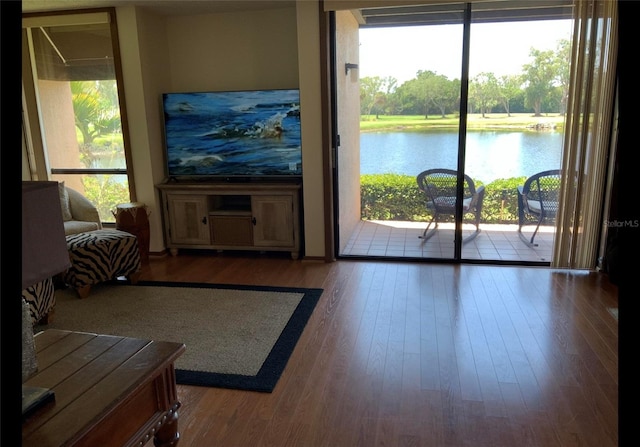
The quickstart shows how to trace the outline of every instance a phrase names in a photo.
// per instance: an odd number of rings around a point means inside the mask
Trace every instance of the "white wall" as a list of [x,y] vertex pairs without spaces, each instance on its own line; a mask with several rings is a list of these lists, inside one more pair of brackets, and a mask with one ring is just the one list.
[[172,91],[195,91],[288,88],[298,88],[298,51],[295,7],[273,10],[240,12],[194,16],[183,16],[168,18],[166,22],[166,32],[170,64],[168,68],[170,75]]
[[162,109],[158,91],[166,89],[170,82],[169,72],[166,68],[169,64],[164,18],[143,12],[133,7],[117,8],[117,15],[126,104],[136,195],[136,201],[146,204],[150,225],[150,252],[162,252],[165,248],[163,234],[162,211],[158,193],[154,185],[164,180],[164,157],[162,135]]
[[323,165],[321,91],[320,37],[319,32],[319,10],[317,1],[297,0],[298,45],[299,71],[301,95],[301,118],[303,158],[303,192],[304,214],[305,256],[317,258],[325,255],[324,244],[325,224]]
[[351,11],[336,11],[336,90],[337,115],[339,119],[337,132],[340,136],[340,146],[337,151],[339,204],[338,216],[339,222],[339,250],[343,251],[361,219],[360,166],[360,98],[359,69],[351,69],[347,75],[345,71],[345,63],[359,63],[359,26]]
[[275,88],[300,88],[303,149],[303,182],[305,257],[324,258],[324,228],[320,96],[319,12],[317,1],[299,1],[296,8],[288,8],[194,16],[158,17],[140,8],[117,7],[119,31],[137,199],[148,206],[151,229],[150,252],[160,252],[165,248],[162,230],[162,213],[155,185],[163,181],[165,173],[162,125],[161,94],[170,91],[196,91]]
[[[116,7],[128,123],[137,201],[148,207],[150,226],[150,252],[155,253],[165,250],[161,206],[155,186],[163,181],[165,174],[161,94],[170,91],[194,91],[273,88],[300,88],[303,149],[303,196],[305,257],[324,258],[324,218],[321,129],[319,11],[317,0],[298,0],[297,7],[193,16],[162,17],[133,6]],[[23,162],[23,178],[28,179],[29,171]],[[27,155],[23,144],[23,161]]]

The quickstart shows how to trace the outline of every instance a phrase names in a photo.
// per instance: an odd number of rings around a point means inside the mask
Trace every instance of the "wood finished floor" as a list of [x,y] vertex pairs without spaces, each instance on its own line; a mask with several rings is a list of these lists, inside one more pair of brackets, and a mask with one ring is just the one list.
[[272,394],[179,385],[177,394],[182,403],[179,420],[180,447],[237,447],[260,446],[330,447],[381,446],[511,447],[582,446],[605,447],[618,445],[618,353],[617,290],[603,274],[552,270],[547,268],[364,261],[340,261],[333,263],[294,261],[283,256],[240,255],[199,252],[152,258],[143,268],[141,279],[152,280],[324,288],[323,294]]

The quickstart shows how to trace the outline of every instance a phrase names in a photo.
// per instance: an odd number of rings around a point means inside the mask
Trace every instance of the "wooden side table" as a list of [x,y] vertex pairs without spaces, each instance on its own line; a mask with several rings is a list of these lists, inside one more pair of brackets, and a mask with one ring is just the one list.
[[55,394],[55,400],[43,405],[22,421],[22,447],[49,447],[72,446],[130,447],[143,446],[152,438],[157,447],[175,447],[179,441],[177,409],[181,406],[177,398],[174,362],[185,351],[185,346],[179,343],[147,340],[115,336],[57,330],[47,330],[35,336],[38,372],[27,380],[24,385],[51,389]]
[[150,226],[148,216],[147,208],[145,204],[138,202],[118,204],[115,212],[112,212],[116,220],[116,229],[128,232],[136,236],[138,240],[141,262],[148,262],[150,236]]

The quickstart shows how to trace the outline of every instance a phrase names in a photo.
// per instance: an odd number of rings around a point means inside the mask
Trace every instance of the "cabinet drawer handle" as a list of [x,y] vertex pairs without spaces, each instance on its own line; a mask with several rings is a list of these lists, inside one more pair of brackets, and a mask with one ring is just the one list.
[[203,217],[202,222],[201,220],[202,224],[206,225],[207,223],[207,217],[205,217],[207,216]]
[[252,217],[251,221],[254,226],[257,224],[256,218],[254,217]]

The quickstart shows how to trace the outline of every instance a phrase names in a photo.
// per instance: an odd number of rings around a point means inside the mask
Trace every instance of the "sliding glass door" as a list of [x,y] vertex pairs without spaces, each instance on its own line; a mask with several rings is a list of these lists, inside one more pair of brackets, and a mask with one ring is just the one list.
[[[342,145],[337,152],[336,165],[343,178],[360,178],[360,220],[349,234],[339,234],[338,255],[346,256],[441,259],[547,263],[551,259],[553,243],[553,222],[545,221],[537,231],[535,245],[523,242],[536,230],[535,216],[527,215],[519,235],[518,185],[537,172],[561,168],[564,113],[572,22],[568,2],[552,2],[520,8],[509,9],[509,2],[476,3],[365,9],[360,10],[358,76],[360,95],[360,147]],[[353,201],[338,179],[337,202]],[[336,213],[337,226],[341,223],[342,209]],[[335,100],[339,103],[344,96],[338,93]],[[335,77],[340,78],[340,63]]]

